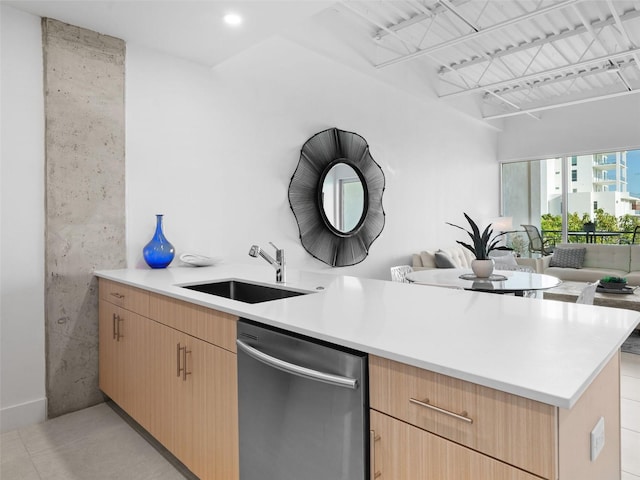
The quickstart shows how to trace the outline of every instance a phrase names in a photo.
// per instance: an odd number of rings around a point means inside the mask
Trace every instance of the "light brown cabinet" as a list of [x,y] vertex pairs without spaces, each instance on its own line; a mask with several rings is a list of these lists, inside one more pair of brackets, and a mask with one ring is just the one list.
[[154,406],[154,420],[148,431],[201,479],[232,479],[238,477],[237,389],[237,378],[236,355],[228,351],[156,322],[151,331],[150,338],[156,346],[156,368],[152,390],[157,401]]
[[371,427],[376,436],[372,441],[372,468],[374,472],[370,477],[382,480],[409,480],[450,479],[455,480],[470,479],[477,480],[539,480],[539,478],[509,465],[406,423],[372,410],[371,415]]
[[147,318],[149,310],[149,292],[140,289],[105,279],[100,279],[99,284],[99,298],[123,309],[137,313]]
[[[551,480],[597,480],[620,477],[619,356],[615,355],[570,411],[379,357],[369,356],[370,380],[372,478],[400,480],[426,479],[485,480],[521,480],[539,478]],[[605,447],[596,460],[591,462],[589,434],[601,416],[605,418]]]
[[[235,349],[235,331],[236,317],[187,303],[144,292],[148,299],[146,310],[139,307],[145,301],[128,303],[146,312],[147,318],[110,303],[112,296],[122,303],[117,283],[109,282],[104,286],[100,280],[100,388],[201,479],[230,480],[239,478],[238,453],[237,386],[237,371]],[[200,334],[209,341],[198,338],[192,334]]]
[[[586,390],[573,408],[566,410],[375,356],[369,357],[372,478],[395,480],[437,479],[442,480],[596,480],[620,478],[620,460],[619,355],[615,355]],[[99,387],[201,479],[234,480],[239,479],[237,369],[235,343],[237,317],[100,278],[99,333]],[[589,434],[600,418],[605,417],[605,446],[597,459],[591,461]]]
[[[151,364],[146,360],[150,350],[146,342],[147,332],[149,325],[147,319],[138,314],[120,307],[101,298],[99,304],[99,388],[146,428],[148,424],[148,417],[147,413],[149,400],[148,389],[144,388],[148,381]],[[148,299],[146,293],[128,289],[126,293],[126,297],[130,298],[139,304],[144,305],[144,299]],[[125,293],[118,293],[118,297],[111,297],[112,290],[108,298],[115,298],[120,300],[125,299]]]

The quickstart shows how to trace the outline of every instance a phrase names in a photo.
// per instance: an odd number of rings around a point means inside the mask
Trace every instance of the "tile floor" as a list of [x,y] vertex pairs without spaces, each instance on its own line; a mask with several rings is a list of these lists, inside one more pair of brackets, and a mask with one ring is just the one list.
[[182,475],[179,466],[175,466],[108,405],[105,403],[53,419],[43,423],[2,434],[0,446],[0,480],[104,480],[108,479],[127,480],[183,480],[194,477]]
[[[182,480],[193,477],[173,460],[168,460],[162,453],[162,448],[149,443],[142,434],[133,428],[106,403],[50,420],[44,423],[2,434],[0,446],[0,480],[98,480],[107,479],[130,480]],[[623,352],[621,366],[622,480],[640,480],[640,356]]]

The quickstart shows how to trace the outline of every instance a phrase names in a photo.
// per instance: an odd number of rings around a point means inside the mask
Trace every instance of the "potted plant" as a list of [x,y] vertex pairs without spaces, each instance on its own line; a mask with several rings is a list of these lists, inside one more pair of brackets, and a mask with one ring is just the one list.
[[475,222],[465,213],[463,213],[471,228],[471,231],[457,225],[447,222],[447,224],[462,230],[466,232],[472,240],[472,244],[459,241],[456,242],[473,253],[475,259],[472,263],[472,270],[477,277],[485,278],[490,276],[493,271],[494,265],[494,260],[489,257],[490,251],[499,250],[513,250],[505,245],[499,245],[501,240],[499,237],[503,236],[505,232],[494,235],[491,223],[486,227],[482,233]]
[[599,280],[599,284],[600,286],[606,289],[616,289],[621,290],[625,288],[627,284],[627,280],[623,277],[613,276],[606,276]]

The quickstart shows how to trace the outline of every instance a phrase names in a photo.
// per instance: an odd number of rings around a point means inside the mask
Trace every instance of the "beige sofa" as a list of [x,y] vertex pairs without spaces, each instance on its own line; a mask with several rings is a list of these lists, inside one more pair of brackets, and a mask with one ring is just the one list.
[[[436,264],[435,253],[438,251],[445,253],[451,260],[454,265],[458,268],[471,268],[471,263],[475,258],[473,254],[467,249],[459,245],[451,247],[431,250],[426,250],[412,255],[412,266],[414,270],[434,269],[438,268]],[[535,272],[539,266],[537,259],[521,258],[516,258],[517,265],[531,267]],[[499,264],[495,268],[500,269]],[[494,253],[499,255],[499,251]]]
[[412,254],[412,266],[414,270],[433,269],[438,268],[435,262],[435,255],[436,251],[441,251],[447,255],[458,268],[470,268],[472,260],[475,258],[469,250],[460,246],[455,246],[449,248],[429,250],[423,251],[417,254]]
[[640,285],[640,245],[567,244],[556,245],[555,250],[582,248],[586,248],[584,259],[581,268],[574,268],[558,266],[551,266],[553,255],[546,256],[539,259],[539,272],[555,276],[563,280],[572,281],[594,282],[606,276],[617,276],[626,278],[629,285]]

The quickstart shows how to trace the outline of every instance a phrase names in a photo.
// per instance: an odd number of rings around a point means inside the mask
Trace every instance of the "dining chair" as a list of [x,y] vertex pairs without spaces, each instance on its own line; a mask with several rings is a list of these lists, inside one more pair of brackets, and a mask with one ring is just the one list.
[[594,243],[595,238],[596,226],[595,222],[588,222],[583,224],[583,230],[585,233],[586,239],[586,243]]
[[597,287],[600,282],[593,282],[595,283],[590,283],[585,287],[582,290],[576,301],[577,304],[593,305],[594,300]]
[[539,253],[544,256],[552,254],[555,246],[551,240],[549,239],[544,240],[541,235],[537,227],[533,225],[522,224],[521,226],[524,228],[526,233],[529,238],[529,253]]
[[413,272],[413,268],[408,265],[401,265],[397,266],[394,266],[390,268],[391,277],[392,281],[406,283],[411,283],[406,279],[406,275]]

